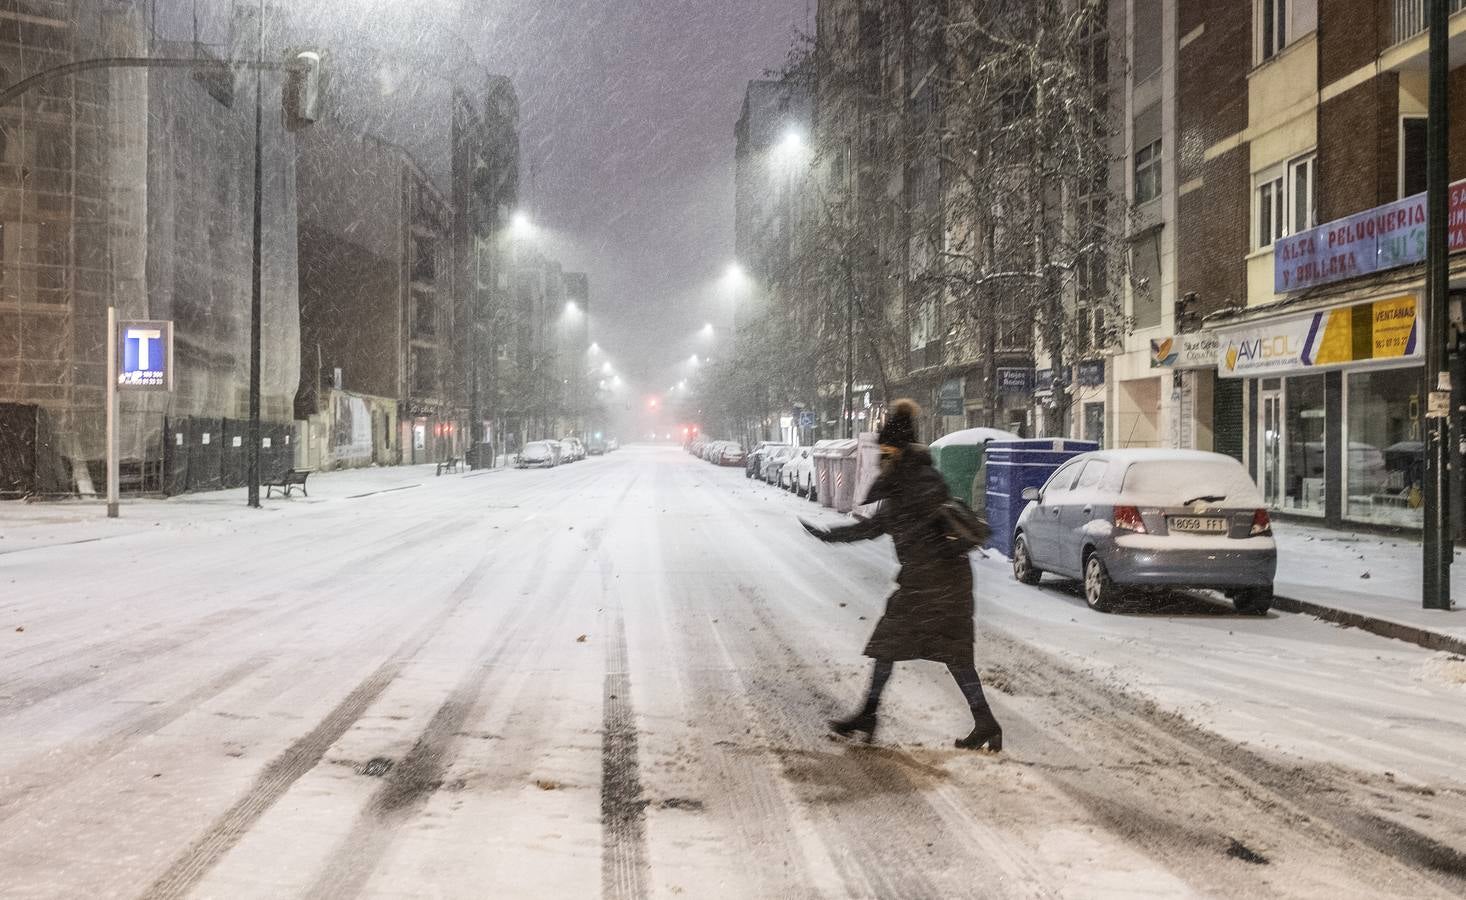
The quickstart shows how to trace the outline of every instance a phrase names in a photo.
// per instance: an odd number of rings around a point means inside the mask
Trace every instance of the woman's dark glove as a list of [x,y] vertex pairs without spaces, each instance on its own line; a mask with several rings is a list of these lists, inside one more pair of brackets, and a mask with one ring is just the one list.
[[829,531],[813,524],[801,518],[798,521],[809,534],[822,541],[827,542],[830,540]]

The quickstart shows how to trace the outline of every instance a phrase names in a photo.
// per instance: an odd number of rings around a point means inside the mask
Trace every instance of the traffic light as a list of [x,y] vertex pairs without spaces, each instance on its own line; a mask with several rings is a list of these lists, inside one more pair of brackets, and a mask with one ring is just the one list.
[[291,131],[301,130],[315,123],[321,116],[323,101],[324,69],[321,55],[314,51],[303,51],[298,53],[286,64],[286,74],[282,100],[286,126]]

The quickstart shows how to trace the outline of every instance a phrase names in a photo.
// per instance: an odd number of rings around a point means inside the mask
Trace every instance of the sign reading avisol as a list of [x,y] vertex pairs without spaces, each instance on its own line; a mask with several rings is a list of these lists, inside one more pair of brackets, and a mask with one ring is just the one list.
[[117,327],[119,369],[116,375],[118,388],[148,390],[172,390],[173,336],[171,321],[121,321]]
[[[1426,253],[1426,195],[1422,193],[1309,229],[1276,242],[1274,257],[1275,292],[1281,294],[1424,261]],[[1449,247],[1451,252],[1466,249],[1466,180],[1451,186],[1449,194]]]
[[1418,358],[1420,354],[1417,298],[1411,294],[1218,330],[1218,373],[1222,378],[1282,374],[1359,364]]

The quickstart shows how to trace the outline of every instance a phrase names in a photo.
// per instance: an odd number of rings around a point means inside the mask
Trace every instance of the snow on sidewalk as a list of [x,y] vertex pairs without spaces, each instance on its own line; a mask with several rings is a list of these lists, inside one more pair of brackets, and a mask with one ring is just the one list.
[[1290,521],[1274,523],[1279,556],[1275,587],[1278,596],[1386,622],[1395,623],[1466,641],[1466,609],[1459,598],[1466,598],[1466,555],[1458,549],[1452,569],[1452,597],[1457,599],[1455,610],[1448,611],[1421,608],[1422,550],[1419,539],[1408,535],[1369,534],[1334,530]]
[[304,516],[339,503],[391,492],[416,489],[450,489],[459,479],[481,477],[506,470],[501,468],[482,471],[437,474],[435,464],[425,464],[336,470],[311,474],[307,483],[308,497],[296,490],[289,499],[276,494],[267,500],[261,488],[262,510],[247,508],[245,488],[185,494],[169,498],[123,498],[119,519],[107,519],[104,500],[73,500],[29,503],[14,501],[0,503],[0,556],[50,546],[84,543],[164,530],[196,532],[231,528],[253,516]]

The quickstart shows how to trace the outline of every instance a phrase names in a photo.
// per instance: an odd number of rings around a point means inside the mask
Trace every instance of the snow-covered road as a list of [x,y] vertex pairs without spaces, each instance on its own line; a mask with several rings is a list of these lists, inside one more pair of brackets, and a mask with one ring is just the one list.
[[633,449],[555,470],[432,479],[412,488],[166,528],[133,530],[93,542],[9,550],[0,565],[0,897],[813,897],[1460,896],[1466,889],[1466,662],[1292,615],[1240,618],[1200,600],[1177,598],[1155,616],[1096,616],[1063,586],[1020,587],[999,561],[978,561],[978,662],[1007,735],[999,757],[951,749],[970,723],[959,694],[940,666],[899,665],[875,746],[830,741],[823,720],[853,707],[866,679],[860,649],[889,589],[890,544],[826,547],[804,536],[793,516],[816,516],[809,504],[668,449]]

